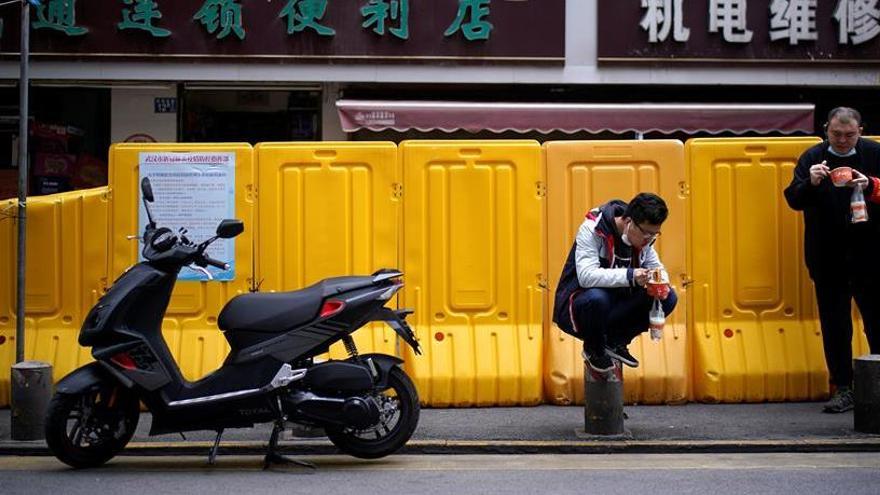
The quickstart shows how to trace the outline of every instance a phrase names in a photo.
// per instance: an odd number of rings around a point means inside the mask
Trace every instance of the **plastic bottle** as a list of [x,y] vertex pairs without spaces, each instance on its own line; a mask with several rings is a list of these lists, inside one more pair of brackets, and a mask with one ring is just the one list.
[[665,325],[665,315],[659,298],[655,298],[652,308],[649,314],[649,322],[650,334],[652,341],[658,341],[662,338],[664,325]]
[[857,186],[853,188],[850,205],[851,213],[851,222],[854,223],[866,222],[868,218],[867,210],[865,201],[861,186]]

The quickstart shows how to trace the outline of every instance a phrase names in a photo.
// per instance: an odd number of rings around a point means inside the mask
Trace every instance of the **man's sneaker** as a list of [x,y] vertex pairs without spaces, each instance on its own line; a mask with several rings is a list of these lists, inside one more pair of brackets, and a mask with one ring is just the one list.
[[616,359],[622,363],[630,367],[635,368],[639,366],[639,361],[630,353],[625,345],[621,345],[614,347],[606,347],[605,351],[611,358]]
[[838,388],[829,401],[824,405],[823,412],[828,413],[841,413],[852,410],[854,407],[854,399],[852,390],[849,388]]
[[582,351],[582,356],[585,362],[596,372],[604,373],[614,369],[614,364],[610,357],[605,353],[598,355],[594,353],[587,353],[586,351]]

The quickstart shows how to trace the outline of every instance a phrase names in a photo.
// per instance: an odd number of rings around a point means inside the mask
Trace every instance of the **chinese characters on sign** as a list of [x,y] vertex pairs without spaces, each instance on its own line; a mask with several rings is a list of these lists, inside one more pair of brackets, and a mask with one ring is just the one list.
[[[388,30],[392,35],[404,40],[409,39],[409,0],[366,0],[359,10],[363,19],[362,28],[369,29],[381,36],[385,35],[387,21],[398,24]],[[202,24],[207,32],[221,39],[233,33],[241,40],[245,40],[246,32],[243,25],[241,0],[205,0],[192,19]],[[335,37],[336,30],[320,22],[327,12],[329,0],[287,0],[277,17],[286,19],[287,34],[291,35],[309,29],[321,36]],[[486,19],[490,16],[491,0],[458,0],[456,17],[443,34],[448,37],[460,31],[467,41],[489,40],[493,25]],[[36,19],[32,25],[34,29],[53,29],[70,36],[80,36],[89,32],[88,28],[76,25],[76,0],[50,0],[45,4],[37,6]],[[172,34],[170,30],[156,26],[152,23],[162,18],[158,2],[153,0],[121,0],[124,6],[121,11],[122,21],[117,23],[118,30],[134,29],[146,31],[155,37],[167,37]],[[683,0],[674,0],[679,5]],[[672,0],[664,0],[667,4]]]
[[770,12],[772,16],[770,23],[771,28],[770,35],[770,40],[788,39],[791,45],[796,45],[800,41],[817,39],[815,12],[817,0],[772,0],[770,7]]
[[[816,25],[817,0],[771,0],[769,7],[770,41],[787,39],[792,46],[802,41],[816,40],[818,36]],[[854,44],[864,43],[880,34],[880,0],[838,0],[833,18],[839,23],[840,43],[844,44],[850,41]],[[639,26],[647,33],[649,42],[654,43],[665,42],[671,30],[675,42],[686,42],[689,37],[689,28],[683,26],[682,0],[641,0],[641,7],[645,10]],[[746,13],[747,0],[709,0],[709,31],[713,33],[721,31],[725,41],[733,43],[747,43],[751,41],[753,32],[748,29]]]
[[385,32],[385,23],[390,13],[391,20],[399,22],[398,26],[389,29],[390,33],[399,38],[405,40],[409,38],[409,21],[408,17],[409,7],[409,0],[391,0],[390,3],[384,0],[369,0],[368,4],[363,6],[360,10],[362,15],[366,20],[362,23],[363,28],[373,27],[373,31],[380,36],[384,36]]
[[195,15],[193,19],[198,20],[205,26],[209,33],[214,34],[219,27],[220,31],[217,35],[217,39],[222,39],[232,32],[241,40],[245,39],[246,33],[242,26],[241,9],[241,5],[234,0],[206,0],[202,7]]
[[303,31],[308,28],[313,30],[318,34],[322,36],[334,36],[336,33],[334,29],[319,24],[318,21],[324,17],[327,7],[328,0],[288,0],[286,5],[279,15],[282,18],[287,17],[287,33],[292,34]]
[[709,31],[715,33],[721,30],[724,41],[735,43],[747,43],[751,41],[753,32],[747,28],[746,21],[746,9],[747,5],[746,0],[710,0],[709,5]]
[[641,0],[642,7],[646,10],[640,24],[643,29],[648,32],[649,39],[652,43],[661,42],[666,40],[671,30],[673,30],[673,37],[674,41],[681,42],[687,41],[689,36],[689,30],[682,25],[682,4],[683,0]]
[[[290,63],[315,59],[367,61],[416,59],[428,64],[436,60],[462,60],[501,63],[533,62],[560,64],[565,60],[565,13],[568,0],[417,0],[38,0],[33,0],[31,54],[37,56],[74,56],[82,58],[144,56],[210,57],[219,62],[251,57],[278,58]],[[0,53],[10,55],[20,52],[20,9],[10,6],[0,11]],[[676,5],[683,0],[667,0]]]
[[80,26],[76,26],[75,0],[50,0],[45,4],[41,4],[36,7],[36,16],[37,20],[33,21],[32,26],[35,29],[51,29],[59,31],[69,36],[78,36],[86,34],[89,30]]
[[468,40],[487,40],[493,27],[493,25],[484,19],[489,15],[489,8],[490,0],[459,0],[459,5],[456,18],[446,31],[444,32],[444,36],[450,36],[461,30],[464,36]]
[[167,37],[172,33],[168,30],[151,25],[153,21],[162,17],[161,11],[159,12],[157,3],[150,0],[123,0],[126,5],[135,4],[133,15],[131,9],[125,8],[122,11],[123,21],[117,24],[118,30],[131,29],[140,29],[148,32],[155,37]]
[[155,97],[154,100],[154,113],[177,113],[177,97]]
[[839,43],[844,44],[850,42],[855,45],[863,43],[876,37],[880,32],[880,8],[877,0],[839,0],[834,13],[834,17],[839,24]]
[[[152,214],[159,224],[173,229],[186,228],[190,238],[198,242],[212,237],[218,224],[225,218],[235,218],[235,174],[236,152],[204,152],[140,152],[138,160],[140,181],[147,176],[150,180],[157,200],[152,204]],[[207,252],[211,257],[229,263],[229,270],[220,270],[214,267],[206,267],[216,281],[232,281],[235,276],[235,239],[224,239],[211,245]],[[182,270],[177,280],[207,280],[207,276],[193,270]],[[148,220],[143,202],[139,201],[139,231],[143,232]]]
[[740,59],[744,60],[767,59],[844,61],[851,60],[880,60],[880,0],[663,0],[621,0],[598,3],[599,59],[603,61],[621,59]]

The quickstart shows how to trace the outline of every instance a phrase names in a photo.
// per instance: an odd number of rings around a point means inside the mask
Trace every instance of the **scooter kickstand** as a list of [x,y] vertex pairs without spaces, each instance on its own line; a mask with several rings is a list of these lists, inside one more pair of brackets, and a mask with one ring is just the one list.
[[279,434],[285,429],[282,421],[275,422],[275,424],[271,435],[267,452],[265,456],[263,470],[268,470],[272,464],[291,464],[310,468],[315,470],[316,466],[310,462],[297,460],[289,458],[276,452]]
[[209,465],[215,465],[216,459],[218,453],[220,440],[224,430],[222,427],[217,432],[217,433],[213,446],[209,451],[208,462]]

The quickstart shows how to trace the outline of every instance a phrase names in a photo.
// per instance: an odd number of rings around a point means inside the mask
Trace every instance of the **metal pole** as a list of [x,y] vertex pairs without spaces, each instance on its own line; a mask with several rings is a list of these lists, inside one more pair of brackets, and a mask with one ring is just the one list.
[[16,362],[23,362],[25,353],[25,265],[26,243],[26,204],[28,180],[28,168],[29,164],[28,155],[29,74],[28,70],[29,60],[29,13],[30,5],[27,0],[22,0],[21,5],[20,92],[19,141],[18,219],[17,283],[16,344]]
[[880,434],[880,354],[873,354],[859,357],[854,360],[854,429],[859,432],[875,434]]
[[626,433],[624,426],[623,401],[623,374],[621,364],[614,360],[614,369],[604,373],[593,370],[588,363],[584,362],[584,387],[585,407],[584,411],[585,425],[585,433],[589,435],[622,435]]

